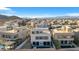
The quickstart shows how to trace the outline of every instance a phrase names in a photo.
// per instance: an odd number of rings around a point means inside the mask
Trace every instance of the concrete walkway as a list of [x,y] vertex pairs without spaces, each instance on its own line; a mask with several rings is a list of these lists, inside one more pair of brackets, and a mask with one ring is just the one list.
[[25,45],[23,44],[27,44],[25,43],[30,39],[26,39],[25,41],[15,48],[15,49],[19,49],[23,47]]

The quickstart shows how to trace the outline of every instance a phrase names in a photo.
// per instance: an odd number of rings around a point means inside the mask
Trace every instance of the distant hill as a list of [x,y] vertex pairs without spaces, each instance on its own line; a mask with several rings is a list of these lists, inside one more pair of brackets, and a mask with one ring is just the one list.
[[2,15],[0,15],[0,20],[7,19],[8,19],[8,16]]
[[0,15],[0,20],[4,20],[4,21],[16,19],[23,19],[17,16],[12,16]]
[[0,26],[1,26],[7,21],[13,20],[16,19],[23,19],[17,16],[12,16],[0,15]]
[[27,18],[23,18],[16,16],[11,16],[1,15],[0,13],[0,21],[6,21],[10,20],[19,19],[24,20],[24,19],[28,21],[29,20],[40,20],[49,19],[53,19],[51,20],[55,19],[60,20],[58,19],[65,20],[79,20],[79,16],[63,16],[51,17],[39,18],[29,18],[25,17]]

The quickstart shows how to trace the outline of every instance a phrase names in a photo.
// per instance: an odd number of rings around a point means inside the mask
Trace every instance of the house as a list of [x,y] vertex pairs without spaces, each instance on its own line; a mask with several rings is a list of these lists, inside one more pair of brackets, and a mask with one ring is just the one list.
[[4,46],[4,50],[7,50],[14,49],[15,45],[16,42],[10,41],[5,41],[5,42],[1,44]]
[[[74,42],[73,44],[74,38],[74,34],[70,27],[66,26],[62,26],[62,28],[56,28],[52,30],[52,36],[54,41],[56,41],[57,40],[61,48],[69,48],[74,47]],[[56,42],[56,44],[57,44],[57,43]]]
[[6,50],[13,49],[15,47],[15,43],[17,42],[14,41],[9,41],[3,40],[5,39],[0,37],[0,50]]
[[41,28],[37,27],[39,28],[34,28],[31,32],[31,44],[34,49],[34,47],[37,48],[47,48],[48,46],[48,48],[52,47],[51,35],[49,30],[47,29],[49,28]]
[[[4,40],[5,41],[5,43],[3,42],[3,43],[1,43],[1,45],[4,45],[6,50],[8,47],[12,49],[12,48],[14,48],[19,45],[26,39],[26,37],[28,37],[29,36],[29,33],[28,32],[30,32],[26,29],[27,28],[22,26],[21,27],[15,27],[14,29],[12,26],[9,26],[8,27],[6,26],[6,27],[2,27],[2,29],[0,28],[0,40]],[[3,29],[3,30],[2,30]],[[13,43],[14,42],[14,43]]]

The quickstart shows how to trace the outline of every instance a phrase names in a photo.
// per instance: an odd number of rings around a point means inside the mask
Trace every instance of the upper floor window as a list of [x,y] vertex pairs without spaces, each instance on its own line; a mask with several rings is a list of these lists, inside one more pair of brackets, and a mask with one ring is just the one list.
[[17,35],[15,35],[14,38],[17,38]]
[[72,44],[73,42],[74,41],[69,41],[69,44]]
[[36,38],[37,40],[42,39],[48,39],[48,36],[36,36]]
[[5,38],[17,38],[17,35],[12,35],[14,36],[10,35],[3,34],[2,37]]
[[32,31],[32,34],[38,34],[42,33],[42,31]]
[[11,36],[9,35],[4,35],[3,33],[2,37],[5,38],[11,38]]
[[34,31],[32,31],[32,34],[34,34]]
[[41,32],[37,31],[35,32],[38,34]]
[[71,35],[67,36],[69,35],[60,35],[56,37],[59,38],[65,38],[69,39],[75,37]]

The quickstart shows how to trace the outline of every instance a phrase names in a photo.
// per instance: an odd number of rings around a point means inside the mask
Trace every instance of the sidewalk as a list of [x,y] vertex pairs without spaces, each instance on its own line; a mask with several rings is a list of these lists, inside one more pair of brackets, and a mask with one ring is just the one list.
[[24,44],[30,39],[26,39],[25,41],[15,48],[15,49],[19,49],[24,46]]

